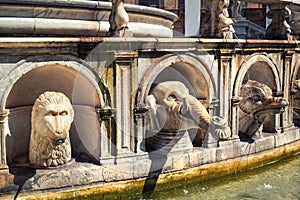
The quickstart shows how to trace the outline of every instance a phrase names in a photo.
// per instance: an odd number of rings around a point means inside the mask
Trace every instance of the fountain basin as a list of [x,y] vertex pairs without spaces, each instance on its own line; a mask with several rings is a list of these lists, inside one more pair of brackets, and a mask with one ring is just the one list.
[[[111,2],[93,1],[83,1],[69,0],[71,1],[59,0],[54,2],[50,1],[33,0],[27,1],[8,1],[5,0],[0,2],[0,9],[2,10],[0,14],[0,35],[20,35],[24,36],[39,35],[48,35],[79,36],[106,36],[110,26],[108,21],[111,9]],[[134,37],[135,36],[171,37],[173,36],[173,23],[177,18],[176,14],[160,9],[136,5],[127,4],[125,8],[129,15],[129,22],[128,26]]]

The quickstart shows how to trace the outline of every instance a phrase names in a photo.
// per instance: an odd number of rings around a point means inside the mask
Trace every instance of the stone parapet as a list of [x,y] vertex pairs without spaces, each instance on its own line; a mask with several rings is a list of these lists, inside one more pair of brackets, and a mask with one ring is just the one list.
[[[298,152],[300,136],[299,128],[293,107],[298,100],[297,91],[293,85],[300,77],[299,48],[296,42],[285,40],[252,40],[185,38],[166,38],[72,37],[68,38],[48,37],[1,37],[0,42],[0,107],[8,117],[1,130],[1,163],[0,178],[6,181],[0,183],[2,195],[16,195],[17,188],[23,186],[17,197],[47,190],[51,193],[57,191],[67,195],[71,191],[79,195],[89,185],[94,185],[100,192],[117,191],[112,185],[119,184],[129,188],[133,185],[138,186],[133,193],[140,193],[143,186],[151,186],[152,177],[158,178],[157,184],[164,184],[172,180],[192,180],[194,176],[203,180],[214,178],[259,166]],[[148,152],[145,146],[148,107],[146,101],[154,85],[166,81],[179,81],[186,87],[197,102],[204,106],[210,116],[221,116],[230,129],[232,134],[227,140],[218,139],[213,146],[205,148],[201,140],[196,141],[198,132],[187,129],[184,135],[177,134],[179,143],[173,145],[171,150]],[[75,112],[75,122],[70,130],[70,136],[74,161],[60,168],[33,169],[19,160],[18,154],[26,156],[30,131],[30,112],[34,101],[39,94],[51,89],[62,92],[71,99]],[[255,80],[268,86],[274,97],[283,97],[291,104],[285,107],[285,112],[269,116],[259,133],[247,140],[240,138],[239,107],[242,97],[239,89],[247,80]],[[173,143],[172,134],[172,130],[169,135]],[[188,111],[179,109],[180,113]]]

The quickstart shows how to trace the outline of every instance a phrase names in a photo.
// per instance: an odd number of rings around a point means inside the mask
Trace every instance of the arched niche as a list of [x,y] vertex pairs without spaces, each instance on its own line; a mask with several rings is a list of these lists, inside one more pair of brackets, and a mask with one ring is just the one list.
[[[75,112],[75,115],[70,132],[73,157],[79,160],[97,160],[100,156],[100,126],[95,108],[104,106],[103,95],[98,87],[99,77],[88,65],[75,57],[69,56],[46,56],[42,57],[32,57],[18,63],[4,78],[1,82],[6,82],[10,83],[6,85],[7,91],[3,96],[1,106],[10,110],[8,121],[10,136],[6,136],[6,157],[8,165],[12,164],[17,157],[22,156],[26,157],[28,153],[31,129],[31,112],[34,102],[39,95],[46,91],[55,91],[64,93],[71,101]],[[9,79],[10,81],[4,80]]]
[[[259,82],[265,84],[271,88],[273,92],[273,95],[278,92],[282,91],[280,82],[279,73],[275,65],[272,61],[267,54],[253,54],[246,59],[241,66],[238,72],[237,77],[235,81],[234,87],[233,96],[239,96],[241,86],[249,80],[254,80]],[[270,114],[266,119],[263,127],[263,131],[268,132],[275,132],[276,126],[276,116]],[[237,112],[232,115],[238,115]],[[233,127],[235,123],[234,121]],[[238,131],[238,126],[237,129]]]
[[[207,64],[205,62],[202,58],[196,57],[193,55],[186,54],[182,55],[169,55],[165,57],[159,62],[153,66],[149,66],[149,67],[144,73],[141,81],[139,85],[139,91],[137,95],[137,100],[136,104],[145,104],[148,95],[150,90],[153,85],[165,81],[180,81],[184,83],[189,90],[190,94],[191,94],[197,98],[207,107],[213,98],[215,98],[216,90],[216,85],[213,74],[213,70],[208,68]],[[202,57],[205,59],[205,56]]]
[[[139,90],[137,94],[136,103],[137,106],[141,105],[145,105],[147,96],[148,96],[151,89],[154,85],[166,81],[179,81],[185,84],[185,86],[189,89],[189,93],[198,99],[208,110],[212,101],[215,97],[217,92],[216,82],[215,82],[213,74],[217,73],[217,68],[209,68],[207,62],[210,58],[208,56],[204,55],[197,57],[191,54],[185,54],[183,55],[168,55],[163,58],[156,64],[148,67],[146,71],[143,74],[142,79],[139,85]],[[142,140],[147,138],[146,133],[144,129],[140,129],[140,130],[137,134],[138,138],[142,138]],[[195,140],[197,130],[190,130],[189,133],[191,139]],[[145,149],[144,144],[141,140],[141,149]],[[187,143],[180,144],[184,146],[190,145]],[[188,142],[189,139],[183,139],[182,141]],[[212,59],[210,64],[214,62]]]

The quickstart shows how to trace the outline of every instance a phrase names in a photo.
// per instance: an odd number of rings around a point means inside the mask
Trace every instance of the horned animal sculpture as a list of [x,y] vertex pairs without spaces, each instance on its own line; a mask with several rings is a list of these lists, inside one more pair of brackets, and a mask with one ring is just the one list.
[[31,119],[32,126],[29,149],[29,161],[31,165],[39,167],[55,167],[66,163],[71,160],[71,146],[70,142],[69,133],[70,127],[74,117],[74,112],[70,101],[63,93],[55,92],[45,92],[38,97],[35,102],[32,111],[32,121]]
[[248,82],[243,85],[240,90],[240,95],[242,99],[239,104],[240,111],[239,112],[239,134],[241,138],[252,138],[259,130],[263,125],[267,116],[273,114],[279,114],[284,112],[285,108],[288,104],[288,102],[285,98],[281,97],[274,97],[272,94],[272,90],[266,85],[262,83],[253,80],[249,80]]

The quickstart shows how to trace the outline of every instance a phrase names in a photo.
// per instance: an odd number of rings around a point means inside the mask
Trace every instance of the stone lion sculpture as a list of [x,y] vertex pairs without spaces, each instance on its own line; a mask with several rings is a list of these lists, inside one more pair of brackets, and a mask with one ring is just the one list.
[[55,167],[66,163],[71,160],[71,146],[70,142],[69,133],[70,127],[74,117],[74,111],[70,101],[63,93],[57,92],[51,92],[47,91],[39,96],[36,100],[32,109],[31,132],[30,142],[29,149],[29,163],[34,166],[45,167]]

